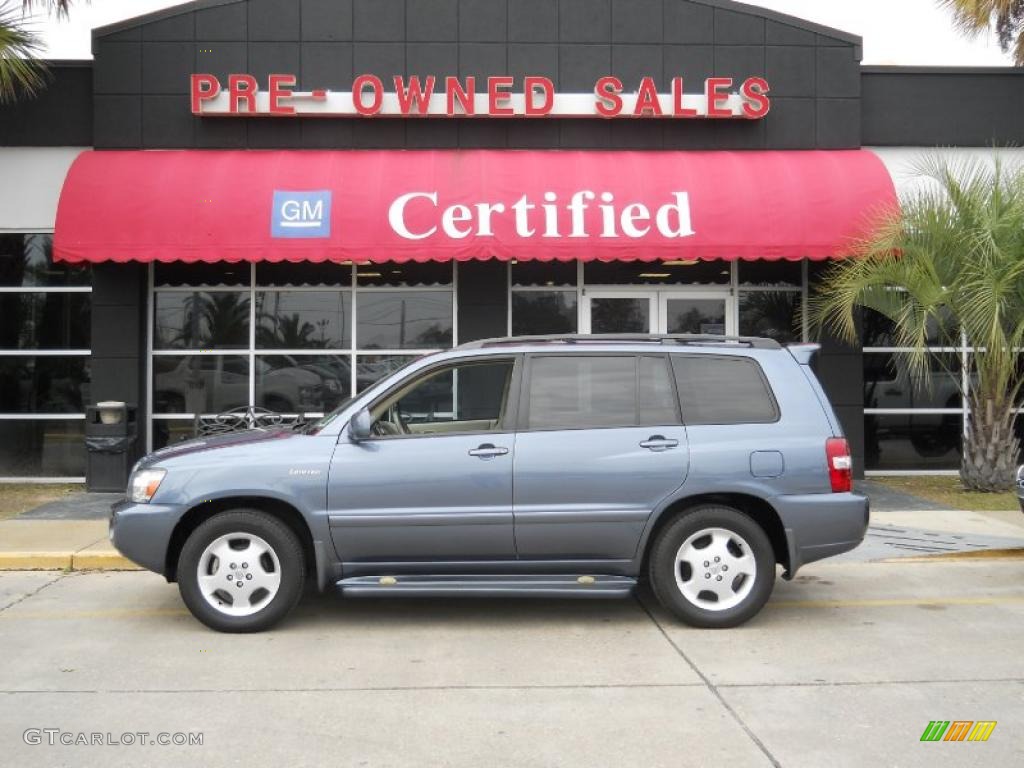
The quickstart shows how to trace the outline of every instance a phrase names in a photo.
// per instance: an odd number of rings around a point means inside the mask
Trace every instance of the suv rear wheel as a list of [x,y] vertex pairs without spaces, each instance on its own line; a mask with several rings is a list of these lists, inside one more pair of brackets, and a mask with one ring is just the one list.
[[271,627],[287,615],[301,597],[305,575],[302,546],[291,529],[275,518],[259,510],[239,509],[218,514],[198,526],[184,543],[179,559],[177,573],[181,597],[194,616],[209,627],[222,632],[255,632]]
[[692,509],[666,525],[659,534],[652,549],[649,565],[649,575],[654,593],[662,605],[685,623],[702,628],[726,628],[744,623],[759,612],[770,596],[775,581],[775,561],[770,541],[761,527],[748,516],[733,508],[716,505],[704,505]]

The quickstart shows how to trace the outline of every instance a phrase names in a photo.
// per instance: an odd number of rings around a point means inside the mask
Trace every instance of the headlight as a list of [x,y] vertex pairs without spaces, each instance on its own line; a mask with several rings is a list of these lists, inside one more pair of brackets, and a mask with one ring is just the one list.
[[148,503],[157,491],[166,474],[166,470],[160,469],[148,469],[134,473],[129,481],[128,496],[129,500],[136,503]]

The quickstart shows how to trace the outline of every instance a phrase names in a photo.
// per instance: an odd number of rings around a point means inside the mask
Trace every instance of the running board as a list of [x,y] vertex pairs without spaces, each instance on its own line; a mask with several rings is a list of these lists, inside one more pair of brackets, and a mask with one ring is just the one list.
[[343,579],[335,584],[345,596],[364,597],[388,596],[405,597],[413,596],[442,597],[454,596],[595,598],[624,597],[630,595],[636,584],[636,578],[618,576],[586,575],[422,575],[362,576]]

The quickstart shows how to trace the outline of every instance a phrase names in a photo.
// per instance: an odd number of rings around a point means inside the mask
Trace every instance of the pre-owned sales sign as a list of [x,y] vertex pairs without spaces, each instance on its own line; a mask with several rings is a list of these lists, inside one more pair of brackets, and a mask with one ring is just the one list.
[[707,77],[697,94],[684,91],[684,77],[672,77],[669,93],[659,93],[653,77],[643,77],[632,92],[618,77],[606,76],[597,80],[591,93],[558,93],[549,77],[525,76],[520,90],[515,90],[515,78],[508,76],[477,78],[395,76],[387,86],[380,77],[366,73],[355,78],[350,91],[333,92],[328,90],[296,91],[297,77],[292,74],[271,74],[264,90],[254,76],[247,74],[230,74],[225,84],[212,74],[191,75],[191,110],[196,116],[243,116],[466,117],[614,117],[723,118],[762,119],[770,110],[769,86],[765,78],[753,76],[739,82],[727,77]]

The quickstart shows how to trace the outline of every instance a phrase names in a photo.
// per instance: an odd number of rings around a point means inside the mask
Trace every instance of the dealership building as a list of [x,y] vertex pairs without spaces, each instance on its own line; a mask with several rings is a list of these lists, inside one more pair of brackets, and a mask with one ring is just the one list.
[[769,336],[782,342],[821,341],[816,368],[850,439],[859,472],[940,472],[958,468],[964,409],[957,385],[970,369],[970,349],[936,337],[934,373],[926,387],[911,380],[884,318],[865,312],[859,345],[811,337],[801,311],[823,270],[922,180],[911,172],[924,153],[992,162],[993,146],[1008,147],[1024,139],[1024,69],[863,66],[860,37],[758,8],[720,0],[201,0],[93,31],[92,62],[50,62],[51,82],[39,95],[0,108],[0,479],[84,479],[88,405],[121,400],[136,409],[136,454],[191,437],[212,416],[244,405],[305,417],[322,414],[415,356],[486,337],[562,333],[685,333]]

